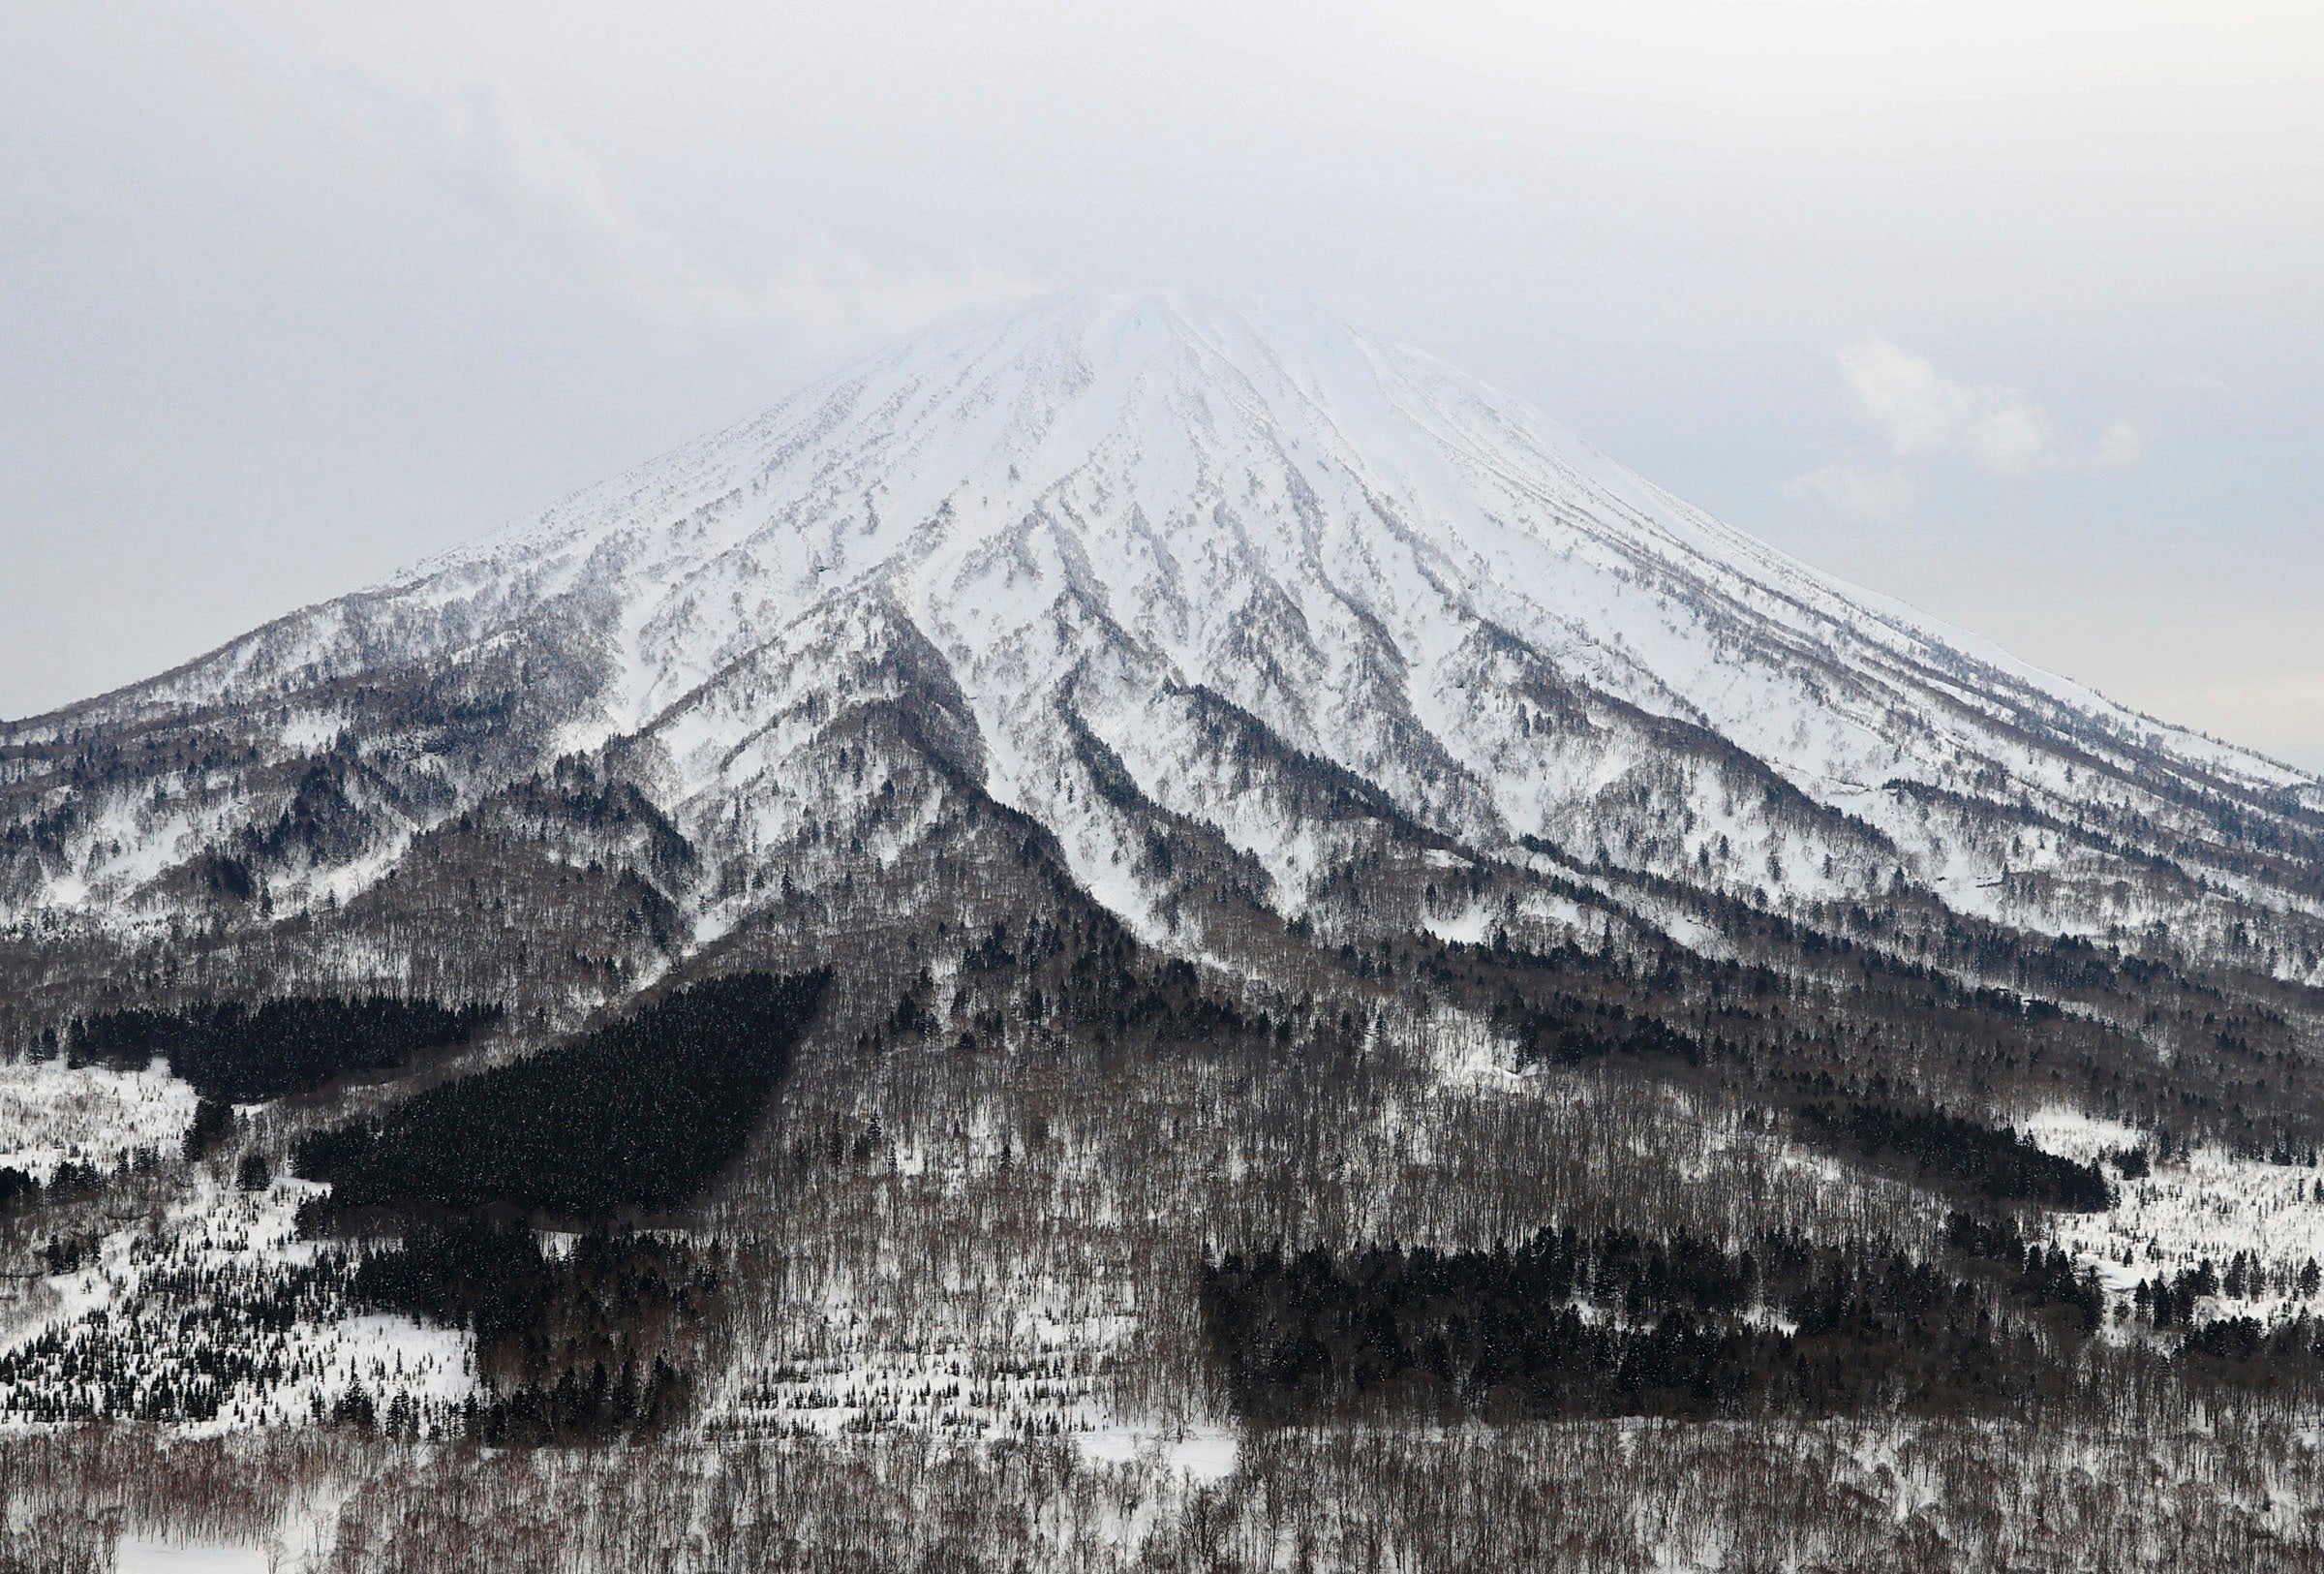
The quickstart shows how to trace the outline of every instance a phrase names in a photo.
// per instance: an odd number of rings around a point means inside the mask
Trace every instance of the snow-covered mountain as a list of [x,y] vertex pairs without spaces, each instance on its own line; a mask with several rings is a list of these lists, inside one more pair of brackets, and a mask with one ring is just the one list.
[[725,431],[376,588],[293,614],[157,679],[0,730],[0,1437],[36,1496],[0,1528],[0,1566],[104,1567],[113,1530],[189,1516],[301,1568],[380,1549],[438,1565],[1286,1567],[1617,1560],[1713,1567],[1746,1545],[1795,1562],[2087,1564],[2092,1543],[2294,1567],[2324,1373],[2324,783],[2125,710],[1709,520],[1501,394],[1308,314],[1154,298],[1053,301],[938,327]]
[[[292,614],[160,678],[0,730],[0,921],[22,941],[199,925],[253,930],[353,904],[456,830],[475,831],[564,756],[676,852],[640,874],[670,956],[715,941],[755,910],[897,861],[966,792],[1026,817],[1053,837],[1074,880],[1152,943],[1222,955],[1265,930],[1341,936],[1401,926],[1476,939],[1523,912],[1476,901],[1480,868],[1532,870],[1709,952],[1721,947],[1715,898],[1819,919],[1881,907],[2324,982],[2324,785],[2283,765],[2133,713],[1884,598],[1834,581],[1665,493],[1509,396],[1311,313],[1166,297],[1057,299],[938,326],[724,430],[372,589]],[[1570,895],[1530,914],[1586,932],[1593,919]]]

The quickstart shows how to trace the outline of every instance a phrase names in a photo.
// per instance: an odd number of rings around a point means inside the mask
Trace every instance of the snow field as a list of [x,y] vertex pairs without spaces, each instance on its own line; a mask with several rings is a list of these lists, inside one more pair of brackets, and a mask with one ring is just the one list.
[[70,1067],[59,1061],[0,1062],[0,1166],[21,1169],[46,1184],[59,1164],[70,1161],[108,1171],[137,1151],[174,1151],[191,1124],[198,1100],[192,1087],[171,1075],[159,1060],[140,1071],[121,1071],[100,1066]]
[[2324,1172],[2301,1162],[2283,1163],[2235,1156],[2217,1146],[2202,1146],[2165,1161],[2152,1161],[2155,1144],[2145,1132],[2112,1122],[2054,1108],[2025,1122],[2025,1132],[2045,1150],[2087,1162],[2120,1150],[2145,1148],[2151,1157],[2150,1175],[2129,1181],[2107,1171],[2120,1195],[2116,1208],[2104,1214],[2052,1214],[2046,1219],[2048,1240],[2095,1267],[2113,1301],[2122,1301],[2141,1280],[2169,1279],[2208,1259],[2222,1276],[2238,1253],[2247,1253],[2266,1272],[2265,1293],[2206,1298],[2197,1316],[2244,1315],[2270,1321],[2324,1312],[2324,1300],[2283,1292],[2309,1263],[2324,1264]]
[[[320,1188],[284,1178],[260,1191],[245,1191],[198,1168],[187,1189],[153,1217],[104,1237],[93,1263],[48,1280],[55,1310],[41,1322],[13,1330],[7,1347],[22,1348],[45,1333],[57,1334],[82,1371],[109,1362],[141,1395],[166,1378],[181,1389],[214,1347],[229,1347],[278,1373],[273,1381],[237,1379],[218,1390],[216,1414],[192,1431],[307,1424],[358,1385],[384,1409],[399,1392],[423,1405],[453,1408],[475,1388],[469,1335],[402,1316],[337,1312],[318,1321],[302,1315],[286,1324],[255,1327],[185,1317],[211,1304],[211,1298],[263,1295],[286,1271],[315,1264],[321,1248],[297,1236],[298,1202]],[[0,1392],[0,1409],[21,1422],[26,1404],[72,1389],[37,1383]]]

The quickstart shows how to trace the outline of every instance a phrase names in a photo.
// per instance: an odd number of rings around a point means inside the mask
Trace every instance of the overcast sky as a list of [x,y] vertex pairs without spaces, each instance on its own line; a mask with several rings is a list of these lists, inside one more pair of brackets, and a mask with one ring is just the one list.
[[0,715],[23,715],[163,669],[281,611],[355,587],[770,402],[808,378],[952,306],[1054,289],[1298,292],[1530,398],[1632,467],[1823,568],[1902,598],[2138,706],[2324,770],[2324,9],[2307,4],[1813,0],[1055,3],[688,5],[139,5],[0,8]]

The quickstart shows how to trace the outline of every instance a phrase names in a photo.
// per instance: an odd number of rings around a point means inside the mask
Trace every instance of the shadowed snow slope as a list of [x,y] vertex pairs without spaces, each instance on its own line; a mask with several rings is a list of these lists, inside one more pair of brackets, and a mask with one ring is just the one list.
[[[1668,496],[1511,398],[1306,312],[1152,297],[1055,299],[935,328],[711,437],[369,591],[290,616],[164,677],[0,731],[0,921],[71,927],[159,921],[230,890],[279,915],[363,891],[429,831],[568,752],[600,752],[714,866],[677,898],[700,932],[717,932],[752,900],[743,865],[808,845],[831,796],[894,789],[900,750],[940,764],[884,822],[894,851],[935,813],[933,794],[979,790],[1046,826],[1079,880],[1150,938],[1205,943],[1184,910],[1184,849],[1282,918],[1332,920],[1333,878],[1391,839],[1452,868],[1477,860],[1529,863],[1585,883],[1648,879],[1794,909],[1915,893],[1963,914],[2039,934],[2107,935],[2314,980],[2324,924],[2324,787],[2289,768],[2129,712],[1884,599],[1836,583]],[[833,727],[869,706],[900,718],[872,761]],[[102,768],[70,768],[107,739]]]

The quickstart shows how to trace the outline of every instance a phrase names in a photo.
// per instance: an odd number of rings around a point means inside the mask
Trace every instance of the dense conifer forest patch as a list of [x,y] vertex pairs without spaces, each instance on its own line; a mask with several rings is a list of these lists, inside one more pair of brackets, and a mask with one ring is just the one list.
[[1837,1146],[1852,1147],[1868,1159],[1903,1162],[1931,1183],[1996,1202],[2021,1203],[2080,1212],[2102,1212],[2113,1205],[2113,1193],[2097,1165],[2048,1154],[2010,1128],[1995,1128],[1943,1112],[1907,1110],[1887,1105],[1851,1102],[1844,1108],[1825,1102],[1808,1104],[1802,1111],[1805,1129]]
[[715,1241],[704,1247],[680,1238],[591,1230],[552,1254],[532,1230],[465,1219],[413,1225],[398,1247],[364,1253],[353,1267],[347,1295],[358,1307],[403,1312],[472,1332],[484,1394],[464,1405],[461,1433],[471,1440],[495,1444],[570,1441],[627,1435],[657,1427],[683,1411],[692,1388],[688,1345],[720,1291],[724,1252]]
[[583,1217],[672,1207],[691,1198],[741,1148],[812,1014],[829,975],[820,972],[786,978],[752,972],[695,984],[563,1048],[427,1090],[381,1119],[312,1134],[296,1150],[297,1174],[332,1183],[335,1209],[407,1206],[467,1210],[494,1204]]
[[220,1104],[258,1102],[314,1089],[343,1074],[399,1068],[425,1051],[460,1044],[500,1019],[499,1006],[474,1004],[454,1007],[374,995],[361,998],[297,997],[258,1003],[227,1002],[168,1009],[129,1009],[93,1015],[73,1023],[65,1036],[67,1059],[76,1064],[104,1064],[132,1070],[160,1056],[205,1099]]
[[1231,1253],[1205,1266],[1201,1295],[1208,1341],[1238,1410],[1275,1423],[1398,1405],[1499,1419],[1637,1415],[1695,1417],[1845,1414],[1875,1410],[2003,1413],[2066,1379],[2060,1361],[2098,1325],[2104,1306],[2094,1277],[2006,1230],[1956,1217],[1950,1264],[1878,1243],[1815,1244],[1795,1234],[1767,1234],[1738,1252],[1688,1235],[1657,1240],[1619,1230],[1585,1239],[1572,1229],[1544,1230],[1514,1248],[1453,1251],[1382,1247],[1352,1253]]

